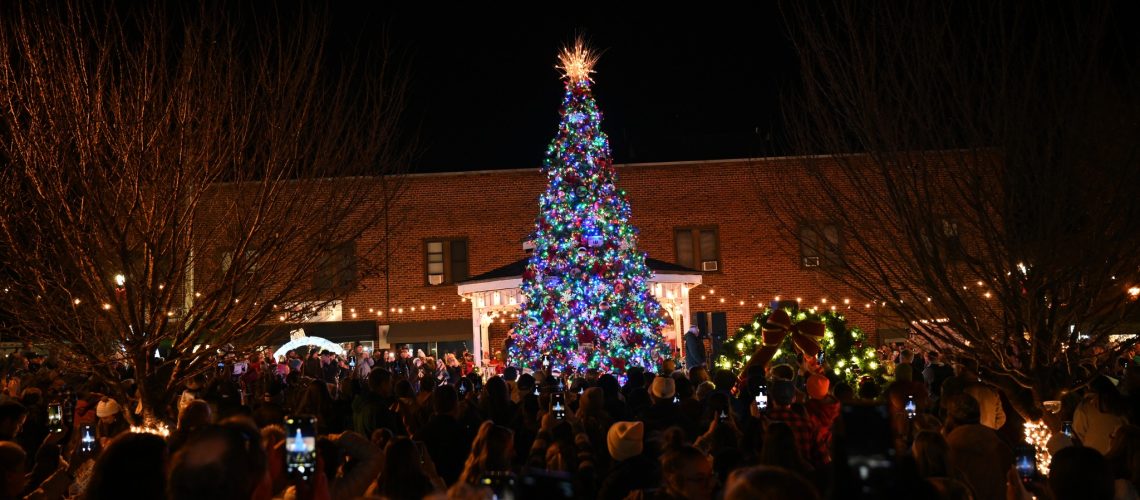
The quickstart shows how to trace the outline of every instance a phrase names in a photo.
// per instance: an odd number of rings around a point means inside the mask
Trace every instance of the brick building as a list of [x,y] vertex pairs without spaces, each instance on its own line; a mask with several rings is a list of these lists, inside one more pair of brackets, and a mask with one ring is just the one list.
[[[760,196],[785,196],[790,203],[810,201],[811,197],[784,192],[789,177],[803,170],[796,157],[739,160],[721,160],[617,165],[618,187],[625,190],[632,209],[632,222],[640,231],[639,246],[651,259],[676,264],[699,274],[701,284],[690,291],[691,320],[709,332],[730,332],[775,300],[801,300],[801,306],[846,310],[852,323],[875,335],[875,310],[865,299],[827,278],[816,266],[842,253],[843,229],[825,223],[799,227],[800,236],[826,242],[821,256],[783,237],[775,217]],[[371,338],[373,330],[379,345],[413,343],[429,352],[434,348],[449,351],[462,345],[472,350],[472,305],[457,293],[457,284],[495,270],[500,276],[526,255],[523,245],[537,215],[537,201],[547,182],[538,169],[409,175],[393,213],[398,220],[389,231],[389,273],[363,279],[360,286],[344,295],[334,322],[311,326],[317,336],[323,330],[343,341],[348,337]],[[492,319],[489,352],[498,349],[511,321],[509,313]],[[357,248],[371,248],[385,236],[383,227],[365,235]],[[358,259],[369,259],[370,255],[353,255]]]

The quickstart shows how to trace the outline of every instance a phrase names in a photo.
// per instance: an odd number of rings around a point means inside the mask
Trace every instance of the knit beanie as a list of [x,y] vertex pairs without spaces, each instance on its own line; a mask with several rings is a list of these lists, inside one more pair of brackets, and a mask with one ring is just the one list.
[[607,444],[610,455],[616,461],[625,460],[641,454],[643,450],[644,424],[639,421],[637,422],[616,422],[610,428],[607,434]]
[[651,395],[658,400],[662,400],[671,399],[675,393],[675,382],[671,377],[659,376],[653,380],[650,390]]
[[121,408],[117,402],[110,398],[104,398],[96,405],[96,416],[101,418],[116,415],[121,412]]
[[815,399],[824,399],[828,394],[830,381],[824,375],[814,374],[807,379],[807,391],[810,398]]

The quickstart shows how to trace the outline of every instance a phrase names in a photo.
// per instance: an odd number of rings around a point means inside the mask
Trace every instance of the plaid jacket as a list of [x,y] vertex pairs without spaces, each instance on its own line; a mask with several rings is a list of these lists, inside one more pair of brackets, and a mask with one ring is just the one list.
[[826,429],[822,429],[817,420],[809,416],[802,405],[796,404],[789,408],[769,408],[765,416],[768,422],[783,422],[790,427],[795,437],[796,443],[802,458],[816,468],[830,463],[830,457]]

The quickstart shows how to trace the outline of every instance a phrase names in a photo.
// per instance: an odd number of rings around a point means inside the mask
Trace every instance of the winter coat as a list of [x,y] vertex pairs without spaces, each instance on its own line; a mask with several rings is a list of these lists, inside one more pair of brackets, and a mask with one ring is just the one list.
[[1080,439],[1083,445],[1098,450],[1102,455],[1107,453],[1111,447],[1111,435],[1120,426],[1129,423],[1124,416],[1100,411],[1099,397],[1095,394],[1088,394],[1080,403],[1074,413],[1073,420],[1073,430]]
[[660,463],[644,453],[616,463],[609,473],[603,480],[598,492],[597,498],[604,500],[620,500],[625,498],[632,492],[645,489],[654,488],[660,485],[661,479]]
[[431,457],[436,464],[437,471],[448,485],[454,484],[458,479],[462,471],[474,437],[468,428],[451,415],[440,415],[436,414],[416,433],[413,439],[424,442]]
[[971,384],[964,389],[964,392],[975,398],[979,404],[980,414],[980,423],[985,426],[996,430],[1001,428],[1004,424],[1006,419],[1000,395],[995,389],[981,384]]
[[706,354],[704,344],[704,334],[694,334],[690,332],[686,332],[684,336],[685,348],[685,362],[686,368],[691,368],[706,364]]
[[1013,464],[1013,453],[996,432],[987,426],[976,424],[966,424],[954,428],[946,438],[949,448],[949,461],[951,466],[962,474],[963,478],[970,486],[977,500],[1000,500],[1005,498],[1006,475]]

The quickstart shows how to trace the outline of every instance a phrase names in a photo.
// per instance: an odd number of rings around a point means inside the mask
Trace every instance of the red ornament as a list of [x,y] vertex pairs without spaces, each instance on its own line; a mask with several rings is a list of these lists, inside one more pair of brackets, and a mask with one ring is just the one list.
[[597,337],[595,333],[586,329],[581,330],[577,336],[579,345],[586,344],[594,344]]
[[627,360],[623,358],[610,357],[610,362],[615,368],[618,373],[624,372],[626,367]]
[[534,279],[536,275],[535,271],[533,266],[528,266],[524,271],[523,276],[522,274],[523,279],[528,281]]
[[555,313],[553,307],[549,307],[545,309],[542,314],[542,317],[545,322],[549,322],[553,321],[555,317]]

